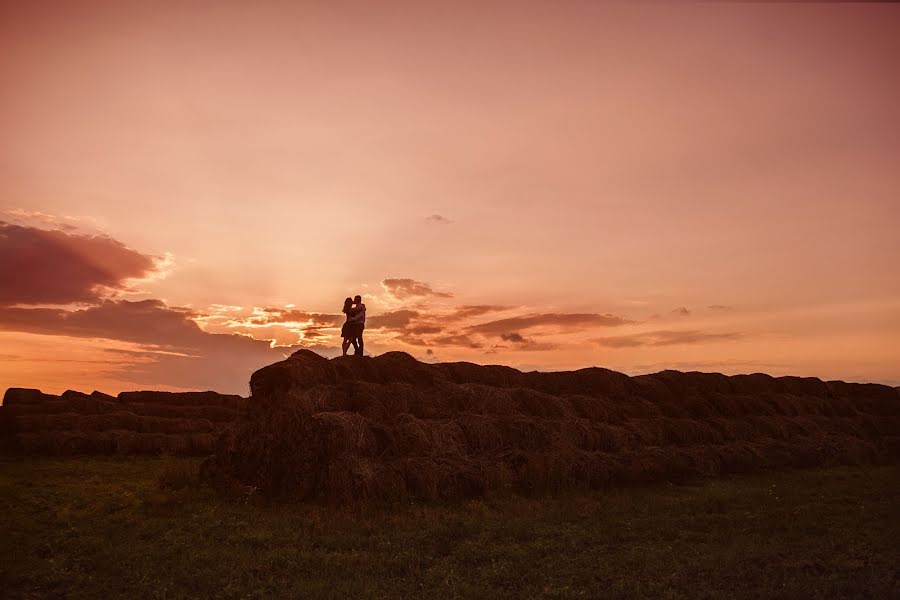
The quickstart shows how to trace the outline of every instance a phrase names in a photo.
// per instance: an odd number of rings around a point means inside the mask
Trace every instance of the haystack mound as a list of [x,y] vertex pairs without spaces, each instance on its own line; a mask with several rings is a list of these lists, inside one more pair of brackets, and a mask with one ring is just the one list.
[[89,394],[69,390],[58,396],[44,393],[34,389],[10,388],[5,394],[0,411],[0,446],[19,453],[66,455],[88,453],[122,454],[159,453],[205,455],[212,453],[216,436],[235,420],[248,401],[240,396],[223,395],[212,392],[124,392],[115,397],[95,391]]
[[214,480],[257,487],[265,493],[303,499],[321,497],[337,500],[467,497],[497,490],[527,491],[568,488],[601,488],[611,485],[710,476],[764,468],[797,467],[835,463],[893,460],[900,455],[900,394],[888,386],[823,381],[812,378],[667,372],[635,377],[595,367],[571,372],[525,373],[506,367],[459,363],[425,364],[404,353],[392,352],[373,358],[348,357],[329,360],[304,350],[252,374],[249,409],[217,440],[215,454],[205,463],[204,472]]

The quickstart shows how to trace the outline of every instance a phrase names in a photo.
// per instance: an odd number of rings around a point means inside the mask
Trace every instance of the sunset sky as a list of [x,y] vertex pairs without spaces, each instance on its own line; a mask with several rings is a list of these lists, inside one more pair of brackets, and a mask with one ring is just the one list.
[[367,351],[402,350],[427,361],[465,360],[544,370],[600,366],[635,374],[667,369],[785,374],[900,384],[900,5],[467,2],[116,2],[1,2],[0,12],[0,386],[61,390],[206,389],[246,394],[250,372],[303,346],[335,356],[343,298],[360,293],[368,306]]

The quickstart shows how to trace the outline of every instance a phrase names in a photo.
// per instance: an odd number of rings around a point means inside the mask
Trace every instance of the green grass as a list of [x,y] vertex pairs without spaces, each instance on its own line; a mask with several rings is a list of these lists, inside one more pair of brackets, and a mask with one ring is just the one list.
[[392,507],[340,508],[317,505],[272,504],[252,495],[241,499],[220,499],[207,489],[184,485],[184,476],[197,466],[143,458],[93,458],[89,459],[0,459],[0,596],[13,598],[344,597],[609,598],[900,598],[900,466],[796,471],[692,484],[530,498],[508,497],[472,501],[460,505],[416,504]]

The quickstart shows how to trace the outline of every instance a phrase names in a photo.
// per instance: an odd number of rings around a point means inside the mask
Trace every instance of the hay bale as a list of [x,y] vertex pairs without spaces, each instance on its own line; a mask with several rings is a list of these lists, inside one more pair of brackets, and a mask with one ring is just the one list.
[[128,430],[135,431],[138,429],[140,418],[132,413],[121,411],[120,412],[83,416],[78,422],[78,428],[83,431],[92,431],[101,432],[115,430]]
[[338,379],[334,367],[328,360],[309,350],[299,350],[287,359],[273,364],[257,371],[251,376],[250,387],[252,396],[258,399],[288,392],[292,389],[307,389],[317,385],[336,383]]
[[200,418],[208,420],[214,423],[231,423],[237,418],[238,414],[237,410],[224,406],[203,406],[195,413],[183,415],[187,418]]
[[466,437],[465,433],[459,423],[455,421],[450,420],[446,421],[423,421],[425,432],[428,438],[430,454],[438,456],[460,456],[467,453]]
[[830,396],[830,391],[827,384],[820,379],[809,377],[803,377],[783,376],[775,379],[778,391],[795,396],[811,396],[819,398],[824,398]]
[[190,454],[192,448],[190,436],[185,435],[166,435],[162,445],[162,453],[170,455],[179,455],[181,456]]
[[246,399],[233,395],[225,395],[210,391],[200,392],[173,392],[151,391],[131,391],[118,394],[118,402],[127,404],[150,405],[162,405],[180,407],[195,407],[210,406],[221,407],[233,410],[239,410],[246,405]]
[[197,433],[188,435],[189,443],[189,452],[191,455],[202,456],[206,456],[212,454],[215,448],[216,436],[210,433]]
[[67,390],[61,396],[62,401],[67,402],[74,412],[89,414],[95,414],[99,413],[101,402],[105,403],[109,401],[102,400],[94,396],[71,390]]
[[59,396],[44,394],[39,390],[35,389],[19,388],[8,388],[4,395],[2,404],[4,407],[13,406],[40,404],[50,400],[58,400]]
[[[646,482],[740,472],[773,466],[822,464],[836,457],[852,461],[878,458],[881,446],[861,441],[865,435],[883,435],[884,423],[864,418],[846,399],[808,395],[804,386],[815,382],[788,380],[796,394],[772,393],[773,378],[746,376],[734,386],[723,376],[665,374],[669,384],[664,391],[649,379],[641,384],[615,387],[615,378],[590,370],[574,376],[556,375],[548,380],[538,375],[520,379],[527,387],[510,387],[509,373],[481,373],[472,364],[438,369],[443,377],[408,376],[403,382],[376,383],[386,378],[373,371],[376,360],[353,371],[350,366],[337,369],[352,380],[330,386],[317,384],[306,390],[295,388],[286,394],[253,399],[255,408],[220,438],[209,469],[243,481],[254,481],[262,490],[310,498],[319,495],[342,500],[405,498],[461,497],[500,489],[528,491]],[[592,395],[553,396],[546,389],[570,389],[573,381],[584,380]],[[602,395],[596,391],[622,395],[622,390],[650,389],[653,398]],[[842,413],[855,416],[825,416],[835,402],[843,407]],[[745,392],[750,384],[764,391],[755,395]],[[419,388],[408,381],[421,377],[427,382]],[[493,379],[503,385],[485,385]]]
[[[401,413],[395,417],[392,426],[394,433],[393,437],[397,453],[401,455],[412,456],[423,456],[428,454],[430,446],[430,440],[423,422],[411,414],[407,413]],[[465,425],[461,424],[465,432]]]
[[315,443],[326,456],[338,456],[349,453],[359,456],[378,456],[389,450],[393,444],[387,428],[366,418],[358,413],[348,412],[322,412],[311,415],[312,427],[315,434]]
[[624,483],[645,483],[783,467],[888,460],[900,453],[900,394],[886,386],[849,384],[806,378],[666,372],[632,378],[599,367],[560,373],[522,373],[511,368],[460,363],[426,365],[403,353],[330,361],[304,351],[253,374],[251,399],[210,393],[125,392],[117,397],[68,391],[58,398],[32,390],[6,392],[13,401],[0,408],[0,442],[26,452],[59,454],[90,453],[212,454],[201,471],[211,480],[255,486],[267,494],[302,498],[326,497],[341,501],[366,501],[411,498],[460,498],[507,490],[534,491],[604,487]]
[[136,426],[132,427],[137,431],[143,433],[181,434],[202,433],[207,433],[215,430],[212,424],[209,420],[203,419],[194,419],[158,417],[136,416]]

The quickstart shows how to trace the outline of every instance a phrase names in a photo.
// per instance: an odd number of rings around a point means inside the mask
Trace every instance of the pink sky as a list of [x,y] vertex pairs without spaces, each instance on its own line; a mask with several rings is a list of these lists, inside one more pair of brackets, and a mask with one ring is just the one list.
[[0,357],[0,387],[38,387],[45,390],[206,389],[244,393],[250,372],[303,344],[334,355],[343,298],[360,292],[369,306],[369,351],[404,350],[421,359],[500,363],[526,369],[565,369],[596,365],[636,374],[666,369],[789,374],[900,384],[900,5],[741,4],[449,3],[178,2],[3,3],[0,7]]

